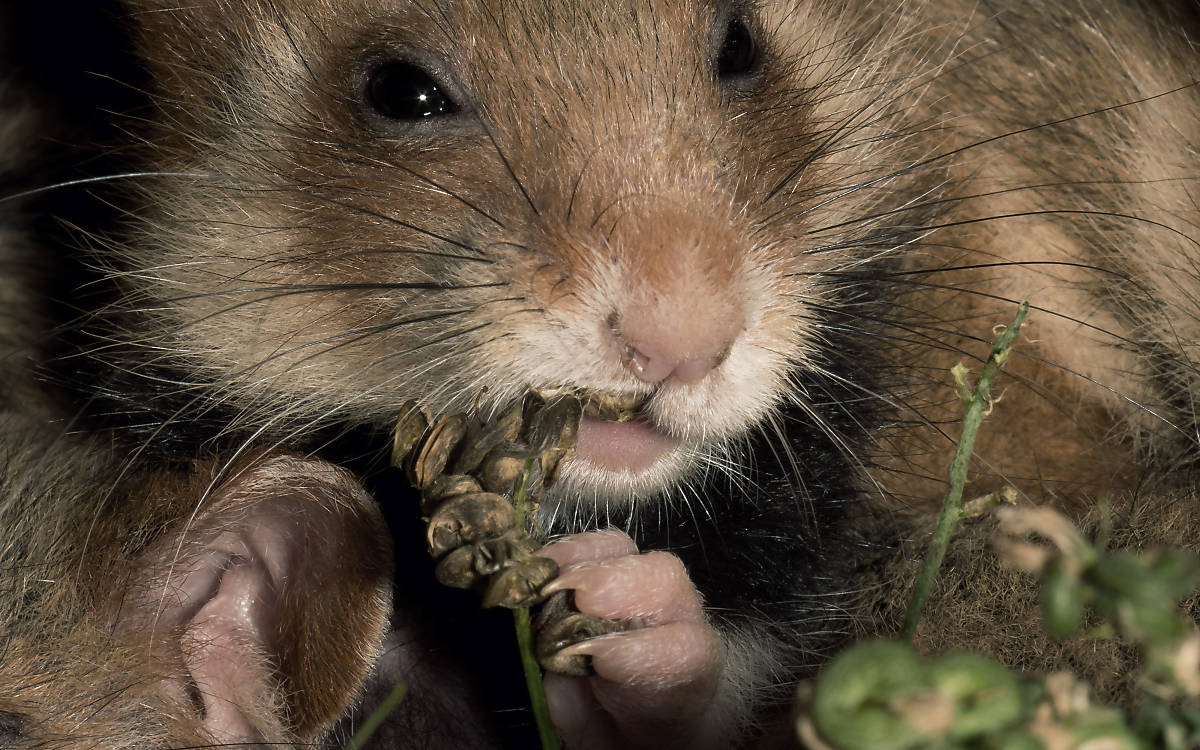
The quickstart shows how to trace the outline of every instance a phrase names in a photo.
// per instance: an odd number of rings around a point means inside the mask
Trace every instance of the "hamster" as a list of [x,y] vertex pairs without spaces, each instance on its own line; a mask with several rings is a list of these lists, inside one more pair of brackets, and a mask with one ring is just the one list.
[[[546,681],[552,716],[569,748],[751,746],[791,689],[856,628],[879,556],[939,499],[960,413],[948,369],[959,359],[977,364],[1022,299],[1033,309],[975,453],[971,490],[1013,485],[1028,499],[1081,512],[1098,493],[1187,487],[1196,455],[1200,137],[1195,4],[1075,0],[990,6],[967,2],[612,0],[598,3],[479,0],[124,0],[117,9],[116,85],[82,105],[15,63],[6,77],[23,125],[5,131],[3,259],[4,470],[0,476],[0,743],[7,747],[163,747],[343,742],[381,691],[402,680],[411,694],[375,741],[378,747],[522,747],[485,662],[505,640],[459,620],[476,603],[435,591],[414,530],[419,512],[382,466],[391,427],[410,398],[433,413],[500,413],[533,389],[570,389],[632,403],[628,422],[584,415],[575,452],[539,511],[565,587],[583,612],[624,621],[626,632],[578,644],[597,674]],[[102,123],[95,147],[72,148],[72,111]],[[83,71],[105,62],[69,57]]]

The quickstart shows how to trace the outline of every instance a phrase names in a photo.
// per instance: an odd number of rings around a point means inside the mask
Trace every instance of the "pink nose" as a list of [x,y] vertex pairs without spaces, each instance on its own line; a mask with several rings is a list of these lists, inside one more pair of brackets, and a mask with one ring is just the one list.
[[672,379],[688,384],[700,381],[724,361],[742,328],[741,315],[684,314],[679,312],[664,316],[653,309],[634,309],[621,314],[613,313],[607,320],[609,331],[615,342],[627,369],[642,382],[656,384]]

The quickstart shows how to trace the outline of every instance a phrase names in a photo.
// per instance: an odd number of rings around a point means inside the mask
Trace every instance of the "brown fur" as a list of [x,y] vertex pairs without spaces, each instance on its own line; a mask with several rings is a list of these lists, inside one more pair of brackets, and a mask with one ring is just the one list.
[[[803,391],[804,375],[828,368],[849,381],[846,424],[821,424],[846,455],[862,528],[890,535],[939,501],[961,411],[947,371],[959,359],[977,364],[1019,300],[1032,301],[1031,321],[994,392],[1003,392],[977,446],[969,493],[1014,484],[1025,499],[1085,512],[1099,491],[1150,497],[1165,519],[1132,513],[1129,540],[1193,542],[1198,379],[1194,359],[1200,336],[1200,132],[1195,3],[1021,2],[1001,10],[965,0],[827,3],[799,0],[746,5],[750,28],[770,53],[762,75],[740,89],[709,80],[712,20],[726,5],[698,0],[563,2],[337,0],[127,0],[137,51],[149,71],[148,105],[128,118],[130,153],[148,175],[115,188],[124,221],[115,231],[74,238],[95,283],[116,291],[72,322],[69,354],[165,386],[115,394],[137,429],[94,421],[98,407],[59,380],[87,380],[41,349],[56,333],[32,271],[0,275],[0,370],[5,376],[0,507],[0,745],[16,747],[168,747],[211,742],[193,699],[156,688],[190,657],[157,641],[151,618],[123,620],[121,604],[150,596],[212,528],[241,528],[228,507],[269,508],[292,499],[372,542],[346,548],[331,590],[318,570],[291,600],[269,693],[243,697],[260,741],[317,742],[354,701],[380,647],[388,570],[379,521],[355,479],[306,453],[327,424],[387,429],[401,403],[415,397],[435,411],[501,408],[531,385],[631,389],[610,320],[650,318],[690,350],[732,340],[703,381],[656,391],[649,415],[685,447],[646,476],[630,479],[580,471],[563,479],[562,514],[684,484],[699,472],[693,453],[737,465],[745,433],[789,406],[817,414],[827,393]],[[964,547],[953,571],[992,582],[959,595],[951,582],[942,607],[963,614],[926,627],[930,647],[968,638],[1029,667],[1090,660],[1099,674],[1124,662],[1041,645],[1033,658],[1012,653],[1030,625],[1021,592],[997,612],[987,600],[1020,591],[979,547]],[[370,56],[414,49],[469,114],[425,131],[382,121],[357,101]],[[0,258],[16,270],[36,255],[35,232],[11,200],[0,231]],[[223,419],[183,456],[158,447],[178,426],[162,416],[161,390],[172,391],[180,420]],[[753,642],[728,670],[745,684],[761,685],[783,652]],[[37,131],[12,127],[0,119],[3,150],[22,152]],[[858,351],[828,351],[848,326]],[[882,595],[880,622],[890,622],[896,608]],[[0,160],[11,175],[38,170]]]

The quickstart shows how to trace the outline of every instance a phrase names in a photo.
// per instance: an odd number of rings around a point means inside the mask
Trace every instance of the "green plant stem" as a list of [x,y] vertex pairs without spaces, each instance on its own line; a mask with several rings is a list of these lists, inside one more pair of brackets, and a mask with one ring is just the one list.
[[[530,609],[516,607],[513,611],[516,636],[532,710],[541,744],[542,750],[557,750],[561,747],[555,728],[551,719],[543,683],[541,668],[534,651]],[[527,517],[529,513],[529,500],[527,490],[528,477],[532,467],[532,458],[517,480],[514,489],[513,500],[520,517]]]
[[387,717],[400,705],[407,693],[407,682],[398,682],[384,699],[367,718],[346,746],[347,750],[358,750],[364,746],[369,739],[379,728]]
[[515,608],[513,613],[519,648],[532,710],[538,730],[542,750],[559,750],[560,745],[555,728],[550,718],[542,677],[541,669],[533,650],[533,644],[530,609],[526,608]]
[[969,463],[978,429],[985,415],[986,407],[990,404],[989,393],[991,384],[1006,359],[1028,311],[1028,302],[1022,302],[1012,324],[997,337],[977,383],[967,402],[960,439],[949,472],[949,487],[934,532],[924,559],[923,567],[914,588],[900,637],[905,640],[911,640],[915,634],[920,615],[942,562],[952,534],[962,513],[963,505],[962,497]]

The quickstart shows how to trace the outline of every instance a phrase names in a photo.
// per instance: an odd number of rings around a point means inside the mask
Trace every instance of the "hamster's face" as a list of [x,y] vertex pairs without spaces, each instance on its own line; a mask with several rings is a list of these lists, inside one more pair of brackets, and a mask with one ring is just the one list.
[[529,389],[580,391],[591,405],[563,481],[573,495],[621,500],[662,491],[692,472],[729,463],[744,439],[786,401],[805,406],[823,396],[805,391],[806,375],[822,370],[831,281],[865,261],[853,238],[871,230],[846,219],[866,215],[887,171],[881,145],[868,132],[880,92],[861,89],[848,65],[844,39],[816,36],[840,25],[818,17],[822,4],[615,0],[597,4],[472,0],[302,1],[202,0],[185,6],[136,0],[144,55],[159,86],[146,154],[163,175],[143,188],[147,207],[121,260],[131,303],[155,331],[135,343],[202,385],[203,397],[224,400],[248,424],[284,433],[327,418],[387,425],[412,397],[436,411],[503,408]]

